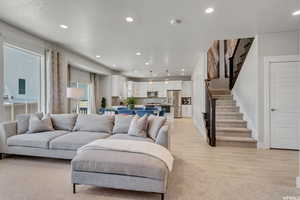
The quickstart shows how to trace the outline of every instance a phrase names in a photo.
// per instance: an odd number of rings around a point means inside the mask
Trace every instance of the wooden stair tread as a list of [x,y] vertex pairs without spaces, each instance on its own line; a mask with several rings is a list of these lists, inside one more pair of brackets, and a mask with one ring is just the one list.
[[253,143],[257,143],[258,142],[254,139],[249,137],[241,137],[225,136],[216,136],[216,140],[219,141],[237,142]]

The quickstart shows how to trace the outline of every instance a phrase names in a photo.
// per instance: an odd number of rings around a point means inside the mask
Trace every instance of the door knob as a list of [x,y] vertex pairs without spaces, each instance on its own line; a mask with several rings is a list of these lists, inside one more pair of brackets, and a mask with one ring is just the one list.
[[278,109],[272,108],[271,109],[272,113],[273,112],[277,110]]

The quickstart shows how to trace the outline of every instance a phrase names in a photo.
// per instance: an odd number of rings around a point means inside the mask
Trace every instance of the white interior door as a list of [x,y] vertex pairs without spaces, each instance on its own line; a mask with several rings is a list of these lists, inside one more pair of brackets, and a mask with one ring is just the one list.
[[280,62],[276,63],[271,63],[270,68],[270,118],[271,126],[270,124],[271,132],[271,148],[292,149],[299,149],[300,121],[300,62]]

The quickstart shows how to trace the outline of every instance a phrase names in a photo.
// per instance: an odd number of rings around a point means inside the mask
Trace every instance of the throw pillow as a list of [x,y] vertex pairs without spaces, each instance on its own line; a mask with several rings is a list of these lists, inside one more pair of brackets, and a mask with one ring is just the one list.
[[120,133],[127,134],[130,126],[130,124],[133,118],[133,116],[129,115],[124,115],[118,114],[120,115],[115,115],[115,121],[113,129],[113,133],[116,134]]
[[54,129],[57,130],[65,130],[69,131],[73,130],[74,126],[76,122],[77,116],[77,114],[50,114]]
[[54,130],[51,119],[49,115],[46,115],[43,119],[39,119],[37,116],[33,115],[32,115],[30,119],[29,128],[29,132],[27,133],[35,133],[39,132],[52,131]]
[[148,116],[146,115],[142,116],[144,117],[139,117],[137,114],[132,120],[130,124],[129,131],[128,129],[128,134],[132,136],[143,137],[147,137],[146,131],[147,125],[147,120]]
[[78,131],[84,131],[99,132],[112,133],[113,126],[114,120],[114,116],[100,115],[92,114],[88,114],[90,115],[79,115],[74,128],[73,130]]
[[16,116],[17,126],[17,134],[22,134],[27,132],[29,128],[30,118],[32,115],[36,116],[40,119],[42,119],[43,115],[43,113],[35,113],[33,114],[20,114]]
[[155,140],[159,132],[159,131],[161,128],[165,123],[167,119],[165,118],[167,117],[163,117],[151,115],[148,119],[148,133],[149,137],[153,139],[154,140]]

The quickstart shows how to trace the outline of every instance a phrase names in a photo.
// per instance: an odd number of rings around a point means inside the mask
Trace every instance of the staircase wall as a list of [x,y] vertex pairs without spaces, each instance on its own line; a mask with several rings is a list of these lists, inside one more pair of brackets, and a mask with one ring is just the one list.
[[243,66],[240,72],[237,80],[232,91],[233,96],[236,101],[238,106],[240,107],[240,111],[244,114],[244,120],[248,121],[248,128],[252,130],[252,138],[258,139],[257,127],[258,127],[257,123],[258,113],[258,46],[257,39],[256,37],[251,47]]
[[201,135],[206,136],[206,131],[204,123],[203,114],[204,111],[205,113],[205,89],[204,80],[206,79],[207,75],[207,66],[206,53],[201,53],[197,66],[194,69],[193,74],[192,72],[193,92],[192,100],[193,102],[193,115],[192,117],[195,125]]

